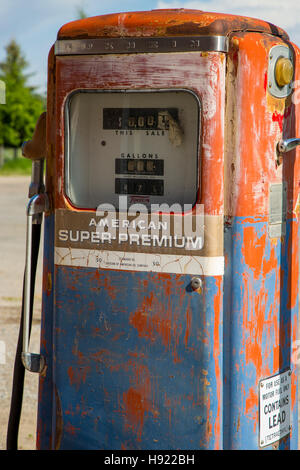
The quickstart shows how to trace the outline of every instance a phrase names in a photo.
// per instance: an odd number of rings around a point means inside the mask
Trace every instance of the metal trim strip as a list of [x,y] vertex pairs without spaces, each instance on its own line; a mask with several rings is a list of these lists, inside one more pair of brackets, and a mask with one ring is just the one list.
[[206,51],[223,52],[229,52],[228,38],[225,36],[215,35],[217,36],[202,36],[158,37],[108,38],[76,39],[68,40],[57,40],[55,44],[55,55],[84,55],[107,54],[155,53],[184,52]]

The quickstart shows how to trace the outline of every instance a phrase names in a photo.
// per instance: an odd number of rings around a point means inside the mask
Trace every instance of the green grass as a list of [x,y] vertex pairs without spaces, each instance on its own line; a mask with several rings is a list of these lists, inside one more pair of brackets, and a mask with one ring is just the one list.
[[23,157],[21,157],[14,159],[6,160],[2,167],[0,169],[0,176],[17,175],[31,175],[31,170],[32,164],[31,160],[27,159]]

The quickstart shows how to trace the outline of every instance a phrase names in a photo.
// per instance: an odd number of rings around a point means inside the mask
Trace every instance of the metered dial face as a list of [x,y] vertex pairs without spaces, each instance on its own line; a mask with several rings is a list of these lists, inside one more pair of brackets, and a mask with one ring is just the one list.
[[176,204],[184,209],[184,205],[191,205],[195,204],[198,185],[198,152],[199,130],[199,101],[193,93],[185,90],[178,91],[136,92],[118,92],[82,91],[72,94],[67,103],[66,118],[66,194],[75,206],[85,208],[94,208],[106,203],[118,209],[121,196],[126,197],[128,206],[136,203],[144,205],[149,210],[151,205]]

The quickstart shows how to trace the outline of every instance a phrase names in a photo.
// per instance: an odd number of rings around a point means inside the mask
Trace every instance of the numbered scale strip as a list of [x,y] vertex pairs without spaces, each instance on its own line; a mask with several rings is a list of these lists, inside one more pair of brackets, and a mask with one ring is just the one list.
[[162,53],[173,52],[204,51],[228,52],[228,38],[224,36],[203,36],[185,37],[140,38],[105,38],[85,39],[63,40],[57,40],[55,44],[55,55],[101,54],[124,53]]
[[86,267],[132,271],[157,272],[164,273],[185,274],[211,276],[220,276],[224,275],[224,256],[207,257],[184,255],[154,254],[148,253],[128,252],[101,250],[96,250],[56,247],[55,250],[55,265],[78,267]]

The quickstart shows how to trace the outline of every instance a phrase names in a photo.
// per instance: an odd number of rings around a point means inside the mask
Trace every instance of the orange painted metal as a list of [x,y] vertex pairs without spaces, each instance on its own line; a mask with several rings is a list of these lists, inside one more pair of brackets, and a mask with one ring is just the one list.
[[110,37],[150,37],[191,35],[195,36],[202,35],[228,35],[235,31],[253,31],[280,36],[288,40],[288,36],[284,30],[262,20],[227,14],[211,13],[197,10],[177,9],[169,10],[156,10],[141,12],[134,12],[113,14],[93,17],[71,22],[63,26],[58,33],[58,39]]
[[64,104],[69,93],[77,89],[144,89],[179,88],[183,84],[201,97],[203,111],[202,116],[202,163],[201,185],[202,191],[198,196],[198,202],[204,204],[206,213],[213,215],[223,215],[223,172],[224,122],[225,64],[224,55],[212,52],[190,54],[180,53],[169,55],[167,61],[164,54],[131,55],[78,57],[56,57],[56,84],[59,83],[56,97],[57,103],[55,122],[62,134],[56,135],[57,155],[57,170],[60,176],[58,182],[56,208],[71,207],[64,194],[64,142],[63,138],[64,118]]
[[[276,145],[281,138],[295,134],[295,106],[292,100],[293,94],[286,98],[274,98],[267,89],[268,52],[274,45],[285,45],[284,41],[272,36],[260,35],[256,33],[237,33],[232,36],[230,52],[228,58],[230,69],[227,86],[229,104],[235,111],[234,121],[227,122],[228,138],[226,173],[227,178],[231,186],[226,193],[226,211],[228,215],[241,216],[252,215],[267,216],[269,211],[267,181],[274,183],[282,181],[284,172],[290,177],[293,171],[293,159],[286,157],[284,165],[278,165],[276,161]],[[288,211],[291,216],[293,209],[293,199],[297,196],[294,185],[289,185],[289,199]],[[255,62],[252,58],[255,49]]]
[[[295,80],[299,77],[299,49],[279,37],[251,32],[232,33],[227,64],[227,92],[225,162],[225,222],[229,228],[231,239],[225,242],[226,261],[228,265],[228,282],[225,286],[229,303],[228,320],[234,318],[230,335],[236,352],[231,351],[233,360],[232,369],[228,374],[234,377],[236,392],[229,392],[230,400],[237,403],[235,412],[231,410],[236,420],[232,426],[231,445],[241,446],[242,438],[240,431],[242,416],[252,424],[254,433],[258,433],[260,417],[257,408],[259,401],[259,385],[262,378],[272,376],[289,367],[294,367],[289,358],[289,352],[297,338],[298,320],[299,241],[298,232],[298,202],[300,183],[300,157],[299,148],[287,154],[278,162],[276,147],[280,139],[300,136],[298,104],[293,93],[285,98],[275,98],[268,90],[268,72],[269,50],[276,45],[287,46],[293,51],[295,66]],[[271,185],[286,183],[287,221],[287,235],[271,239],[268,231],[268,224],[270,213],[270,197]],[[291,409],[297,409],[297,377],[293,372],[291,387]],[[282,448],[289,448],[289,439],[283,439]],[[298,431],[294,425],[293,440]],[[246,385],[250,373],[253,379]],[[242,329],[235,331],[234,323]]]

